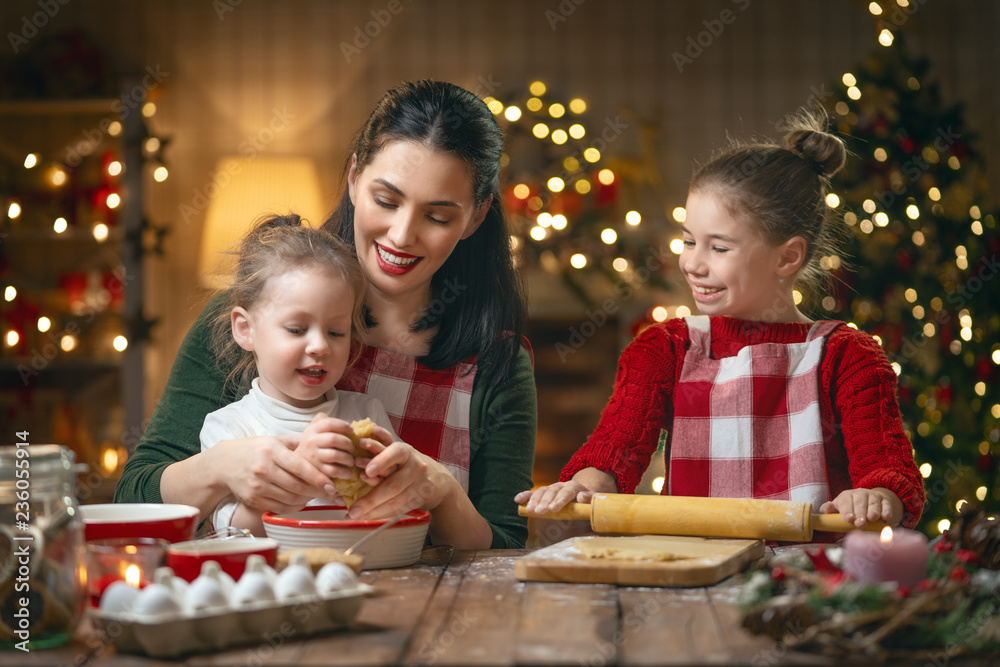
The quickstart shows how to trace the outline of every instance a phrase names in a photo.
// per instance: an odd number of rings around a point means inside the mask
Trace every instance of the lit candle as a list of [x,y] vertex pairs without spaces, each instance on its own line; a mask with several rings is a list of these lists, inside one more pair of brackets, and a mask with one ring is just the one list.
[[865,583],[896,582],[902,586],[913,587],[927,576],[928,540],[926,536],[914,531],[898,528],[894,529],[887,526],[879,534],[861,531],[853,531],[846,536],[844,543],[844,570],[856,580]]

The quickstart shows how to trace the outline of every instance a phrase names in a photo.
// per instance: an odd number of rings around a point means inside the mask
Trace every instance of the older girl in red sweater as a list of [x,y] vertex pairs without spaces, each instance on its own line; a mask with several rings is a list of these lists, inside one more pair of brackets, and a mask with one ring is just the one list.
[[562,471],[561,482],[518,494],[515,500],[534,512],[555,511],[571,501],[588,502],[593,492],[633,493],[664,431],[666,439],[667,480],[662,492],[671,495],[760,498],[807,501],[822,512],[837,512],[860,528],[875,519],[912,528],[920,518],[925,496],[896,400],[896,375],[875,339],[839,321],[812,321],[795,306],[792,287],[813,281],[821,273],[817,261],[832,252],[828,229],[827,178],[843,167],[847,154],[840,139],[824,132],[821,119],[805,114],[792,120],[782,145],[746,144],[732,147],[694,173],[688,195],[679,266],[703,315],[672,320],[646,328],[621,355],[613,394],[595,431]]

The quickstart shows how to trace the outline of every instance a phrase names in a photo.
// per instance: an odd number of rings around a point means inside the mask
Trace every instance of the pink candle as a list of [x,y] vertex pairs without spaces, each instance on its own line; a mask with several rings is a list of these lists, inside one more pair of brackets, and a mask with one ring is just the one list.
[[858,581],[868,583],[897,582],[902,586],[912,587],[925,578],[927,573],[928,541],[927,537],[920,533],[906,529],[885,527],[880,533],[853,531],[846,536],[844,543],[844,570]]

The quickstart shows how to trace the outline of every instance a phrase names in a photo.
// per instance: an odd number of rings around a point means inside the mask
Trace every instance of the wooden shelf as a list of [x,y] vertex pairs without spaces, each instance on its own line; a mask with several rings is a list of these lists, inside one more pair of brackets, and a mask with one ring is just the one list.
[[[10,390],[21,391],[42,388],[58,388],[73,392],[77,391],[93,381],[96,377],[108,374],[119,374],[123,367],[119,360],[90,358],[86,359],[59,359],[47,360],[47,365],[37,371],[37,375],[33,374],[35,370],[30,357],[0,359],[0,390]],[[22,377],[22,371],[32,373],[26,383]]]
[[115,98],[90,98],[88,99],[41,100],[25,100],[0,102],[0,114],[15,115],[63,115],[86,114],[100,114],[115,113],[114,103],[119,100]]
[[[28,146],[44,155],[68,145],[62,136],[79,140],[87,129],[99,128],[101,152],[112,146],[124,169],[113,185],[123,199],[114,212],[116,223],[102,242],[95,239],[89,225],[73,226],[57,235],[47,217],[65,209],[65,218],[83,223],[87,218],[70,217],[87,206],[95,188],[101,184],[97,149],[81,153],[84,159],[68,189],[49,194],[37,185],[37,178],[23,176],[14,161],[5,172],[5,194],[24,198],[22,218],[0,227],[7,259],[17,265],[10,276],[20,295],[39,306],[66,303],[50,292],[58,288],[58,276],[66,273],[118,271],[128,278],[118,303],[88,317],[85,335],[94,324],[104,328],[113,317],[121,322],[122,332],[131,344],[119,354],[102,345],[40,358],[36,352],[29,356],[0,356],[0,401],[13,410],[13,420],[21,420],[42,435],[55,430],[55,423],[69,424],[60,437],[77,441],[85,451],[90,444],[122,439],[123,434],[140,430],[143,421],[144,345],[140,336],[129,329],[144,323],[143,302],[144,283],[142,250],[144,169],[143,143],[148,133],[139,110],[120,117],[121,100],[116,97],[0,101],[0,121],[24,134],[15,136],[25,146],[3,146],[3,155],[22,160]],[[121,131],[110,137],[99,117],[120,124]],[[125,95],[135,88],[134,80],[125,80],[120,88]],[[67,321],[79,319],[70,313],[62,313]],[[25,369],[33,371],[26,381],[22,376]]]

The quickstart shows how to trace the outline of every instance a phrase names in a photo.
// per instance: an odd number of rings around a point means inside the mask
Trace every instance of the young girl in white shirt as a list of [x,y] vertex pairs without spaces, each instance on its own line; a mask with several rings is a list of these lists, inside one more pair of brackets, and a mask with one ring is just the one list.
[[[233,367],[226,380],[249,392],[242,399],[207,415],[200,436],[202,452],[223,441],[256,436],[301,436],[296,451],[331,478],[349,478],[354,461],[349,421],[370,418],[397,439],[381,401],[357,392],[337,391],[334,386],[358,356],[359,346],[352,343],[352,334],[360,330],[366,283],[357,259],[341,240],[327,231],[304,226],[297,215],[268,217],[259,224],[242,240],[235,277],[213,326],[212,346],[220,360]],[[263,536],[262,511],[231,495],[218,504],[211,516],[215,529],[230,526],[248,529]],[[316,499],[308,504],[329,504],[326,500]]]

